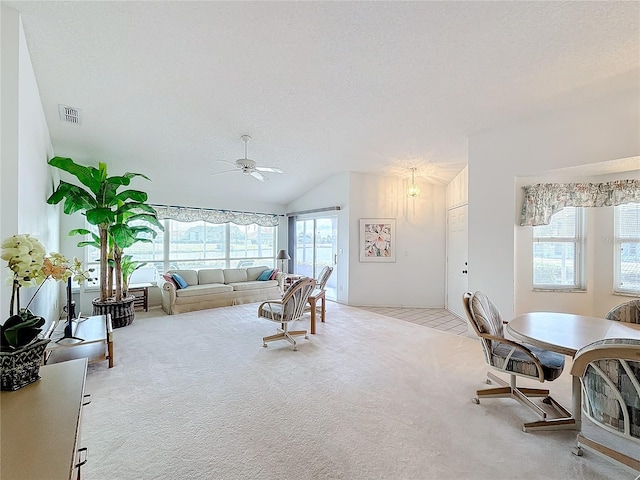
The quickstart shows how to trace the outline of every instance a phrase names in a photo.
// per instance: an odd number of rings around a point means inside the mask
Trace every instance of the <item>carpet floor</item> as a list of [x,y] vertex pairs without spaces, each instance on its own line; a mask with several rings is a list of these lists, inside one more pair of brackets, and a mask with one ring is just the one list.
[[[89,366],[85,391],[93,396],[83,415],[82,446],[88,447],[89,460],[82,473],[85,480],[156,479],[281,479],[390,479],[634,479],[635,473],[595,454],[572,455],[576,432],[562,431],[523,433],[521,423],[537,419],[530,411],[512,399],[486,399],[479,406],[470,402],[477,388],[485,386],[486,367],[478,340],[329,302],[326,323],[317,325],[317,334],[299,341],[299,351],[294,352],[286,341],[271,343],[263,349],[261,338],[274,333],[274,324],[256,317],[257,304],[220,308],[171,316],[146,314],[129,326],[115,330],[115,367],[109,370],[105,362]],[[566,405],[570,405],[569,364],[560,379],[548,384],[552,394]],[[295,328],[309,326],[305,318]]]

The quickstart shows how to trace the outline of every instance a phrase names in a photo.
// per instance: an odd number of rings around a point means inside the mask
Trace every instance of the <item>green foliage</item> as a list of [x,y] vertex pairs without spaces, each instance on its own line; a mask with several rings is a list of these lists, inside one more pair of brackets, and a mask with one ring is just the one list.
[[18,349],[33,342],[41,331],[45,321],[42,317],[36,316],[29,310],[22,309],[20,314],[10,316],[0,328],[0,351],[10,351]]
[[[94,246],[100,249],[101,266],[100,277],[101,301],[106,301],[108,292],[107,259],[112,257],[116,280],[116,299],[120,300],[122,296],[122,277],[121,264],[123,250],[138,242],[152,242],[146,235],[151,235],[154,239],[157,233],[151,226],[163,230],[162,224],[158,221],[156,211],[147,203],[147,193],[138,190],[128,189],[119,191],[121,187],[128,187],[132,178],[139,177],[149,180],[146,175],[128,172],[120,176],[108,176],[107,165],[101,162],[96,167],[79,165],[69,158],[63,157],[53,157],[48,163],[52,166],[64,171],[76,177],[83,187],[61,181],[55,191],[46,201],[50,204],[57,204],[63,202],[63,211],[67,214],[82,212],[86,217],[88,223],[97,226],[99,231],[98,236],[86,229],[71,230],[70,235],[91,235],[91,240],[85,240],[78,243],[78,247]],[[132,225],[139,221],[145,222],[152,226]]]

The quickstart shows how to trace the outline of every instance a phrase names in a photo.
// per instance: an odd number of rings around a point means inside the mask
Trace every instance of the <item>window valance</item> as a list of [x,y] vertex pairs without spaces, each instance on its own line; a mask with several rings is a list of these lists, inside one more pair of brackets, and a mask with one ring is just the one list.
[[640,180],[619,180],[602,183],[553,183],[537,184],[524,187],[524,200],[521,215],[520,226],[529,226],[548,225],[552,215],[566,206],[583,207],[591,207],[614,206],[629,203],[640,202]]
[[246,225],[255,224],[266,227],[271,227],[278,226],[279,222],[278,215],[274,214],[268,214],[209,209],[158,205],[152,205],[158,215],[158,219],[171,219],[179,221],[188,222],[201,220],[215,224],[233,223],[239,225]]

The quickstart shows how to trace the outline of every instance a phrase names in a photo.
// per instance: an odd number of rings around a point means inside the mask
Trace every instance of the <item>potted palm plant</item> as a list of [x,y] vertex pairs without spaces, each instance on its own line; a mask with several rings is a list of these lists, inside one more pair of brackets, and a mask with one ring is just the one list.
[[151,227],[143,225],[135,225],[136,221],[146,222],[162,230],[162,226],[158,220],[155,209],[146,203],[148,197],[146,193],[139,190],[121,188],[129,186],[133,178],[138,177],[150,180],[147,176],[139,173],[126,173],[120,176],[109,176],[106,163],[99,162],[98,167],[79,165],[69,158],[55,157],[47,162],[52,166],[75,176],[81,185],[75,185],[62,180],[47,201],[50,205],[63,202],[63,210],[66,215],[80,212],[85,216],[88,223],[97,227],[98,233],[93,233],[86,229],[71,230],[70,235],[91,235],[91,240],[79,242],[78,246],[93,245],[100,249],[100,296],[92,301],[94,315],[110,313],[114,327],[129,325],[133,320],[133,304],[135,297],[123,296],[121,263],[124,249],[139,241],[153,241],[140,235],[143,234],[156,235],[156,231]]

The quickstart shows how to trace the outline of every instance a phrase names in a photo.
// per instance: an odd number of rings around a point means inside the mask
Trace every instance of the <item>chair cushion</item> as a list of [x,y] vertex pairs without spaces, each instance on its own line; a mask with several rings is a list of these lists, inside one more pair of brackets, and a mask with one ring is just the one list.
[[487,333],[496,336],[504,337],[503,330],[503,320],[499,311],[495,305],[490,301],[488,297],[481,292],[477,291],[472,295],[470,306],[474,318],[481,333]]
[[282,317],[282,305],[278,303],[266,303],[262,308],[260,314],[264,318],[266,318],[275,321],[281,321]]
[[[559,377],[563,371],[565,359],[563,355],[536,347],[528,345],[523,345],[533,352],[542,365],[545,381],[552,381]],[[536,378],[538,377],[536,364],[523,352],[516,350],[509,360],[506,370],[516,373]],[[495,342],[492,352],[492,364],[499,368],[503,368],[504,362],[513,347],[507,344]]]

